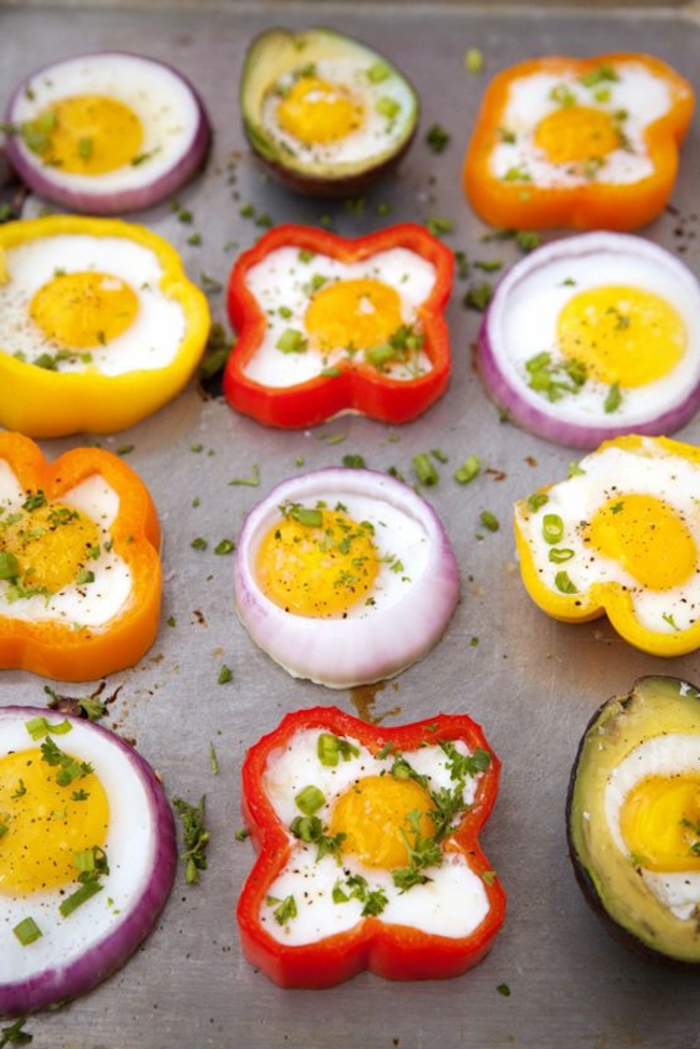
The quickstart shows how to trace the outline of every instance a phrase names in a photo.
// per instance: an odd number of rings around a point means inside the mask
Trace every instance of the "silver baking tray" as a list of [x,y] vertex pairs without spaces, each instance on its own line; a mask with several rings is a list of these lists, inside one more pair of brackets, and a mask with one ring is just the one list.
[[[470,354],[480,318],[461,304],[469,282],[457,281],[448,314],[454,363],[449,391],[424,417],[400,429],[347,415],[309,432],[286,433],[261,427],[194,382],[174,403],[128,432],[102,440],[106,447],[134,446],[128,458],[154,494],[163,525],[165,586],[162,626],[155,646],[137,667],[108,679],[108,692],[120,688],[107,722],[134,741],[163,777],[169,796],[206,800],[211,843],[200,885],[187,887],[183,871],[153,936],[120,972],[81,1001],[26,1021],[34,1049],[201,1049],[224,1046],[319,1049],[467,1049],[657,1049],[698,1047],[697,975],[670,973],[643,963],[610,940],[580,897],[566,854],[564,807],[569,772],[580,735],[597,705],[644,674],[663,672],[700,681],[699,656],[668,660],[645,656],[620,640],[604,620],[580,626],[559,625],[538,611],[526,595],[515,564],[510,505],[539,485],[563,478],[575,454],[503,424],[473,372]],[[475,259],[516,260],[513,243],[483,241],[486,229],[467,207],[459,184],[463,150],[489,76],[515,61],[548,52],[582,56],[620,49],[656,53],[700,87],[700,13],[695,6],[628,7],[387,3],[193,3],[189,5],[0,6],[0,101],[29,71],[59,57],[96,49],[131,49],[170,62],[190,77],[204,97],[216,133],[207,171],[179,195],[195,222],[184,227],[168,203],[134,217],[167,237],[180,249],[192,278],[206,281],[214,319],[226,323],[222,291],[237,251],[251,245],[261,232],[260,215],[278,222],[327,223],[344,235],[359,235],[389,222],[447,217],[455,224],[445,243]],[[253,862],[252,844],[238,840],[241,762],[246,749],[291,709],[327,704],[393,725],[443,712],[467,712],[480,723],[503,763],[502,790],[481,842],[508,891],[506,926],[485,961],[461,979],[398,985],[366,974],[324,993],[279,990],[242,958],[234,914],[239,890]],[[412,481],[412,456],[437,447],[449,456],[437,485],[423,491],[445,523],[459,560],[463,597],[445,636],[431,655],[384,686],[339,692],[293,680],[255,647],[233,615],[231,559],[212,553],[220,538],[235,538],[247,510],[277,482],[300,470],[339,464],[351,452],[379,471],[393,466]],[[274,24],[298,29],[323,24],[367,40],[399,63],[418,87],[423,105],[419,136],[397,172],[353,205],[300,198],[270,182],[251,160],[240,128],[237,87],[242,58],[253,35]],[[643,234],[671,249],[700,275],[700,136],[696,122],[684,147],[680,178],[670,208]],[[0,673],[0,704],[45,703],[44,680],[22,671]],[[456,485],[451,473],[473,451],[486,467],[469,487]],[[450,146],[438,157],[426,145],[425,132],[435,122],[450,131]],[[484,72],[470,75],[463,64],[467,48],[482,49]],[[43,442],[50,458],[91,437]],[[498,532],[484,531],[478,517],[487,508],[502,522]],[[678,436],[692,443],[700,439],[700,419]],[[234,672],[228,684],[216,681],[223,662]],[[259,471],[259,486],[230,484]],[[207,552],[191,549],[196,535],[209,540]],[[219,759],[218,775],[209,762],[212,742]],[[186,243],[194,229],[203,237],[199,247]],[[63,688],[71,694],[91,692],[91,685]],[[28,200],[25,214],[35,214],[42,202]]]

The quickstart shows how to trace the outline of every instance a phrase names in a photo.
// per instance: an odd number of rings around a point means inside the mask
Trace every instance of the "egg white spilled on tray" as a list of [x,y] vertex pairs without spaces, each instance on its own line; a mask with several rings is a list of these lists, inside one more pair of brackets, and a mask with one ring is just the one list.
[[657,900],[681,920],[695,919],[700,901],[700,740],[698,736],[670,733],[648,739],[637,745],[610,774],[604,797],[605,816],[613,842],[623,855],[628,856]]
[[[439,745],[422,747],[399,756],[416,775],[397,776],[390,774],[397,754],[374,755],[356,740],[303,729],[294,735],[286,747],[270,756],[262,783],[280,821],[287,827],[294,842],[286,867],[270,886],[261,911],[261,922],[272,937],[292,946],[312,942],[351,928],[370,914],[385,922],[409,926],[429,934],[458,938],[468,936],[483,920],[490,909],[483,881],[458,854],[440,849],[433,863],[408,880],[409,854],[406,844],[435,834],[431,792],[460,792],[456,812],[461,814],[474,800],[480,775],[453,776],[460,759],[474,757],[460,740],[445,749]],[[338,754],[336,763],[323,762],[328,749]]]
[[645,136],[648,127],[670,110],[673,101],[668,84],[637,62],[631,60],[601,67],[582,77],[572,74],[539,72],[518,78],[511,85],[502,120],[501,138],[490,156],[491,171],[496,178],[510,181],[531,182],[539,187],[571,187],[597,180],[616,185],[637,183],[654,173]]
[[150,878],[155,848],[149,801],[143,782],[125,752],[110,741],[109,734],[90,731],[91,725],[49,714],[46,718],[17,717],[10,709],[0,715],[0,881],[0,988],[68,967],[108,935]]
[[415,104],[411,87],[400,77],[392,74],[388,66],[369,54],[366,58],[333,56],[322,57],[310,65],[287,72],[276,81],[263,100],[261,119],[263,129],[281,148],[290,152],[300,164],[355,164],[388,153],[404,139],[406,121]]
[[129,599],[133,583],[128,565],[114,552],[110,530],[119,510],[119,496],[101,476],[93,475],[67,491],[59,501],[48,501],[41,491],[27,492],[22,489],[8,463],[0,463],[0,615],[32,622],[60,621],[76,628],[99,627],[114,618]]
[[393,248],[352,263],[292,247],[277,249],[248,271],[246,283],[264,314],[267,326],[263,341],[244,369],[248,377],[270,387],[287,387],[332,370],[335,365],[354,360],[368,364],[395,380],[409,381],[430,371],[432,365],[424,349],[419,309],[431,294],[437,276],[434,265],[406,248]]
[[5,251],[0,279],[0,351],[28,363],[62,372],[93,372],[115,377],[132,371],[162,369],[175,359],[185,332],[185,319],[181,305],[161,291],[162,267],[153,251],[125,237],[99,237],[86,234],[61,234],[33,239]]

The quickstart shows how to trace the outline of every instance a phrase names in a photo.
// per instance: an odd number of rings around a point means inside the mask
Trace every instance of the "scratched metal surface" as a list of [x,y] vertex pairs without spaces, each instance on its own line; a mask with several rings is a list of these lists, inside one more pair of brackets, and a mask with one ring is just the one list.
[[[700,681],[698,656],[669,661],[646,657],[619,641],[604,620],[577,627],[554,624],[530,603],[515,571],[510,506],[541,483],[562,478],[575,454],[502,424],[471,369],[469,352],[480,318],[460,305],[467,284],[457,282],[449,311],[454,364],[450,391],[423,419],[397,431],[361,418],[344,417],[308,433],[273,432],[234,414],[221,399],[203,397],[196,383],[157,416],[105,443],[112,448],[133,444],[129,460],[153,491],[163,522],[165,581],[163,625],[153,651],[135,668],[109,679],[109,689],[122,686],[108,722],[132,739],[162,774],[169,793],[194,800],[206,793],[211,839],[208,868],[197,887],[187,888],[182,873],[155,933],[123,970],[90,995],[55,1014],[31,1017],[25,1025],[37,1049],[183,1049],[227,1046],[356,1049],[467,1047],[690,1049],[698,1044],[696,978],[652,969],[611,942],[581,899],[566,857],[563,810],[569,770],[580,734],[595,707],[641,674],[667,672]],[[0,100],[33,67],[80,50],[129,48],[172,62],[196,82],[210,111],[217,137],[207,171],[180,196],[195,222],[184,227],[167,204],[136,216],[180,247],[192,278],[225,282],[233,257],[261,233],[254,218],[331,224],[341,234],[358,234],[390,221],[446,216],[456,223],[446,242],[476,259],[516,260],[513,245],[483,243],[484,226],[469,212],[458,183],[463,151],[486,79],[504,65],[540,53],[593,54],[613,49],[649,51],[661,56],[697,84],[700,76],[700,29],[690,9],[585,11],[430,5],[330,5],[317,3],[238,4],[133,10],[0,7]],[[244,750],[292,708],[330,703],[395,724],[440,712],[466,711],[481,723],[504,765],[501,795],[482,841],[509,894],[505,928],[485,962],[460,980],[393,985],[367,974],[328,992],[284,992],[243,960],[233,917],[238,891],[254,859],[250,842],[239,842],[239,771]],[[236,536],[244,514],[274,483],[300,469],[339,464],[344,453],[360,454],[377,470],[394,465],[410,479],[412,455],[437,446],[449,454],[438,485],[425,492],[445,522],[459,559],[463,599],[440,645],[426,659],[384,687],[360,696],[294,681],[252,645],[232,612],[231,559],[212,553],[218,539]],[[322,23],[369,40],[402,65],[423,96],[420,135],[397,175],[381,184],[354,208],[300,199],[265,180],[248,156],[239,124],[236,87],[243,53],[253,34],[272,23],[298,28]],[[673,208],[644,232],[700,271],[700,138],[696,122],[686,145]],[[7,670],[0,675],[0,703],[44,703],[43,679]],[[466,489],[452,481],[452,470],[475,451],[488,469]],[[436,121],[452,134],[447,151],[435,157],[424,143],[425,130]],[[466,73],[462,60],[468,47],[481,47],[487,64],[479,76]],[[478,521],[483,508],[494,512],[503,527],[485,534]],[[44,442],[50,457],[84,439]],[[223,321],[222,294],[211,292],[213,316]],[[230,485],[259,469],[259,487]],[[230,684],[216,683],[222,662],[234,671]],[[700,421],[679,435],[693,443],[700,435]],[[190,548],[196,535],[210,541],[206,553]],[[218,776],[210,767],[210,741],[220,757]],[[185,243],[194,229],[203,235],[200,248]],[[389,203],[390,218],[379,218],[377,207]]]

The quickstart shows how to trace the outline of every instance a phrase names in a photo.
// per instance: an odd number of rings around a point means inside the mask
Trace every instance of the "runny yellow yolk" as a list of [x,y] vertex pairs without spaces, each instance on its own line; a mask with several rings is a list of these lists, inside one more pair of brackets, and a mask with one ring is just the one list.
[[40,114],[32,123],[32,128],[42,131],[39,153],[46,163],[67,173],[94,176],[104,174],[133,163],[140,153],[144,135],[143,127],[137,113],[125,104],[111,97],[96,95],[77,95],[58,100]]
[[19,893],[26,894],[44,889],[63,887],[75,881],[78,873],[74,855],[104,845],[109,822],[109,805],[104,787],[95,772],[78,776],[65,786],[57,782],[57,767],[49,765],[38,748],[13,752],[0,759],[0,825],[3,829],[0,839],[0,894]]
[[109,342],[125,332],[135,320],[139,307],[138,295],[129,284],[119,278],[104,273],[91,271],[78,271],[56,275],[36,292],[30,304],[30,316],[48,339],[62,349],[77,351],[94,349]]
[[365,350],[385,343],[402,326],[401,299],[396,289],[378,280],[370,279],[356,279],[332,283],[321,289],[312,299],[306,311],[304,323],[307,332],[320,351],[331,351],[336,349]]
[[59,503],[46,503],[34,509],[0,518],[0,552],[5,555],[4,578],[16,578],[9,565],[16,566],[16,577],[25,587],[38,588],[45,592],[54,593],[66,586],[80,581],[81,572],[89,571],[100,551],[100,533],[94,520],[72,507]]
[[418,834],[423,838],[434,837],[436,830],[432,815],[434,805],[428,793],[419,783],[411,779],[398,779],[390,775],[371,775],[361,779],[337,799],[331,814],[329,832],[333,836],[341,833],[346,835],[341,846],[341,852],[356,856],[365,866],[390,870],[404,868],[410,865],[409,847],[414,848]]
[[550,113],[539,122],[534,131],[534,142],[544,153],[550,162],[556,164],[578,163],[603,158],[620,146],[621,140],[619,129],[614,116],[602,110],[591,107],[572,105],[558,108]]
[[661,872],[700,870],[700,777],[684,773],[676,776],[649,776],[639,781],[625,798],[621,813],[621,830],[629,851],[644,867]]
[[676,510],[664,500],[646,494],[625,494],[609,500],[597,510],[588,527],[588,538],[595,549],[604,556],[615,560],[643,586],[655,591],[662,591],[682,584],[697,570],[698,553],[695,541],[688,527]]
[[331,83],[318,77],[312,75],[299,77],[282,97],[277,109],[277,118],[283,130],[308,146],[330,144],[346,138],[363,125],[365,118],[364,106],[345,85]]
[[379,554],[373,539],[374,528],[367,522],[357,522],[341,510],[292,508],[264,536],[257,554],[256,573],[258,584],[269,599],[290,613],[311,617],[341,617],[356,604],[370,595],[380,567]]
[[600,382],[628,387],[638,387],[658,380],[673,370],[685,352],[687,344],[686,326],[678,311],[665,299],[651,291],[631,286],[601,286],[572,295],[562,310],[557,321],[558,342],[564,356],[583,364],[589,374]]

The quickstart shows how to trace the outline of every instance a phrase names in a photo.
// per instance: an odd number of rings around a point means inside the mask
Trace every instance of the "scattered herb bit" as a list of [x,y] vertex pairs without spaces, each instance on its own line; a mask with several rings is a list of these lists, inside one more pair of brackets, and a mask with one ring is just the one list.
[[222,324],[214,323],[211,327],[199,369],[200,378],[204,381],[209,381],[222,372],[231,350],[231,342]]
[[470,287],[464,295],[462,302],[465,307],[480,312],[485,311],[491,300],[493,293],[493,288],[487,281]]
[[282,900],[268,896],[266,899],[266,903],[271,906],[277,904],[276,909],[272,912],[276,920],[280,925],[287,924],[289,921],[297,916],[297,908],[294,896],[291,895]]
[[497,986],[497,992],[501,995],[505,997],[509,997],[511,995],[511,991],[509,985],[505,983],[502,983]]
[[242,828],[235,832],[234,836],[235,840],[241,842],[247,840],[250,836],[250,831],[246,828]]
[[257,487],[260,483],[260,476],[259,469],[257,464],[253,464],[250,478],[234,478],[228,482],[229,486],[242,486]]
[[426,220],[425,224],[430,233],[434,236],[439,237],[452,232],[454,228],[454,221],[448,218],[439,216],[429,216]]
[[104,717],[107,712],[107,706],[115,701],[122,686],[118,686],[112,694],[103,700],[99,699],[107,685],[104,680],[90,695],[74,697],[60,694],[48,685],[44,685],[44,691],[50,698],[48,705],[50,709],[65,713],[72,714],[92,721],[96,721]]
[[178,797],[172,799],[172,803],[181,820],[183,831],[184,850],[180,857],[185,863],[185,876],[187,884],[191,885],[199,883],[199,872],[207,868],[206,848],[210,838],[210,834],[205,828],[205,804],[206,796],[202,795],[197,806],[192,805],[183,799]]
[[480,515],[480,521],[489,531],[494,532],[498,531],[500,528],[500,523],[494,514],[487,510],[483,510]]
[[561,593],[568,594],[574,594],[578,592],[577,588],[570,578],[566,571],[562,570],[556,574],[554,582],[556,587]]
[[428,130],[426,134],[426,142],[429,147],[434,153],[439,154],[443,153],[449,144],[451,136],[440,124],[433,124]]
[[236,546],[234,541],[228,538],[224,538],[217,543],[214,549],[214,553],[218,555],[227,555],[235,551]]
[[308,785],[299,792],[295,798],[295,802],[300,811],[309,816],[314,815],[325,803],[325,797],[319,788],[313,785]]
[[483,70],[484,66],[484,56],[482,51],[478,48],[470,48],[465,52],[464,63],[466,71],[470,73],[475,74]]
[[420,483],[427,487],[435,486],[439,480],[439,475],[428,453],[420,453],[412,458],[412,464]]
[[366,464],[363,456],[356,454],[346,454],[342,459],[342,465],[349,468],[363,469]]
[[464,462],[461,467],[454,472],[454,479],[461,484],[467,484],[477,477],[481,469],[481,462],[479,457],[475,454],[471,454]]
[[222,664],[218,674],[217,681],[218,684],[225,684],[230,682],[233,678],[233,674],[230,668],[226,664]]
[[319,735],[317,746],[317,755],[322,765],[329,767],[338,766],[340,756],[346,761],[353,757],[359,756],[359,749],[347,740],[325,732]]
[[220,769],[215,747],[213,742],[210,742],[209,747],[209,753],[211,770],[214,775],[218,775]]
[[43,934],[36,922],[30,915],[17,924],[12,931],[22,946],[27,946],[41,938]]
[[208,548],[208,544],[207,540],[200,536],[193,539],[190,544],[191,548],[197,550],[204,551]]
[[604,401],[604,409],[605,413],[610,414],[614,413],[620,406],[623,400],[619,384],[616,382],[611,385]]
[[23,1030],[23,1027],[27,1019],[23,1017],[18,1019],[10,1026],[0,1029],[0,1049],[12,1045],[25,1045],[33,1042],[33,1035]]

